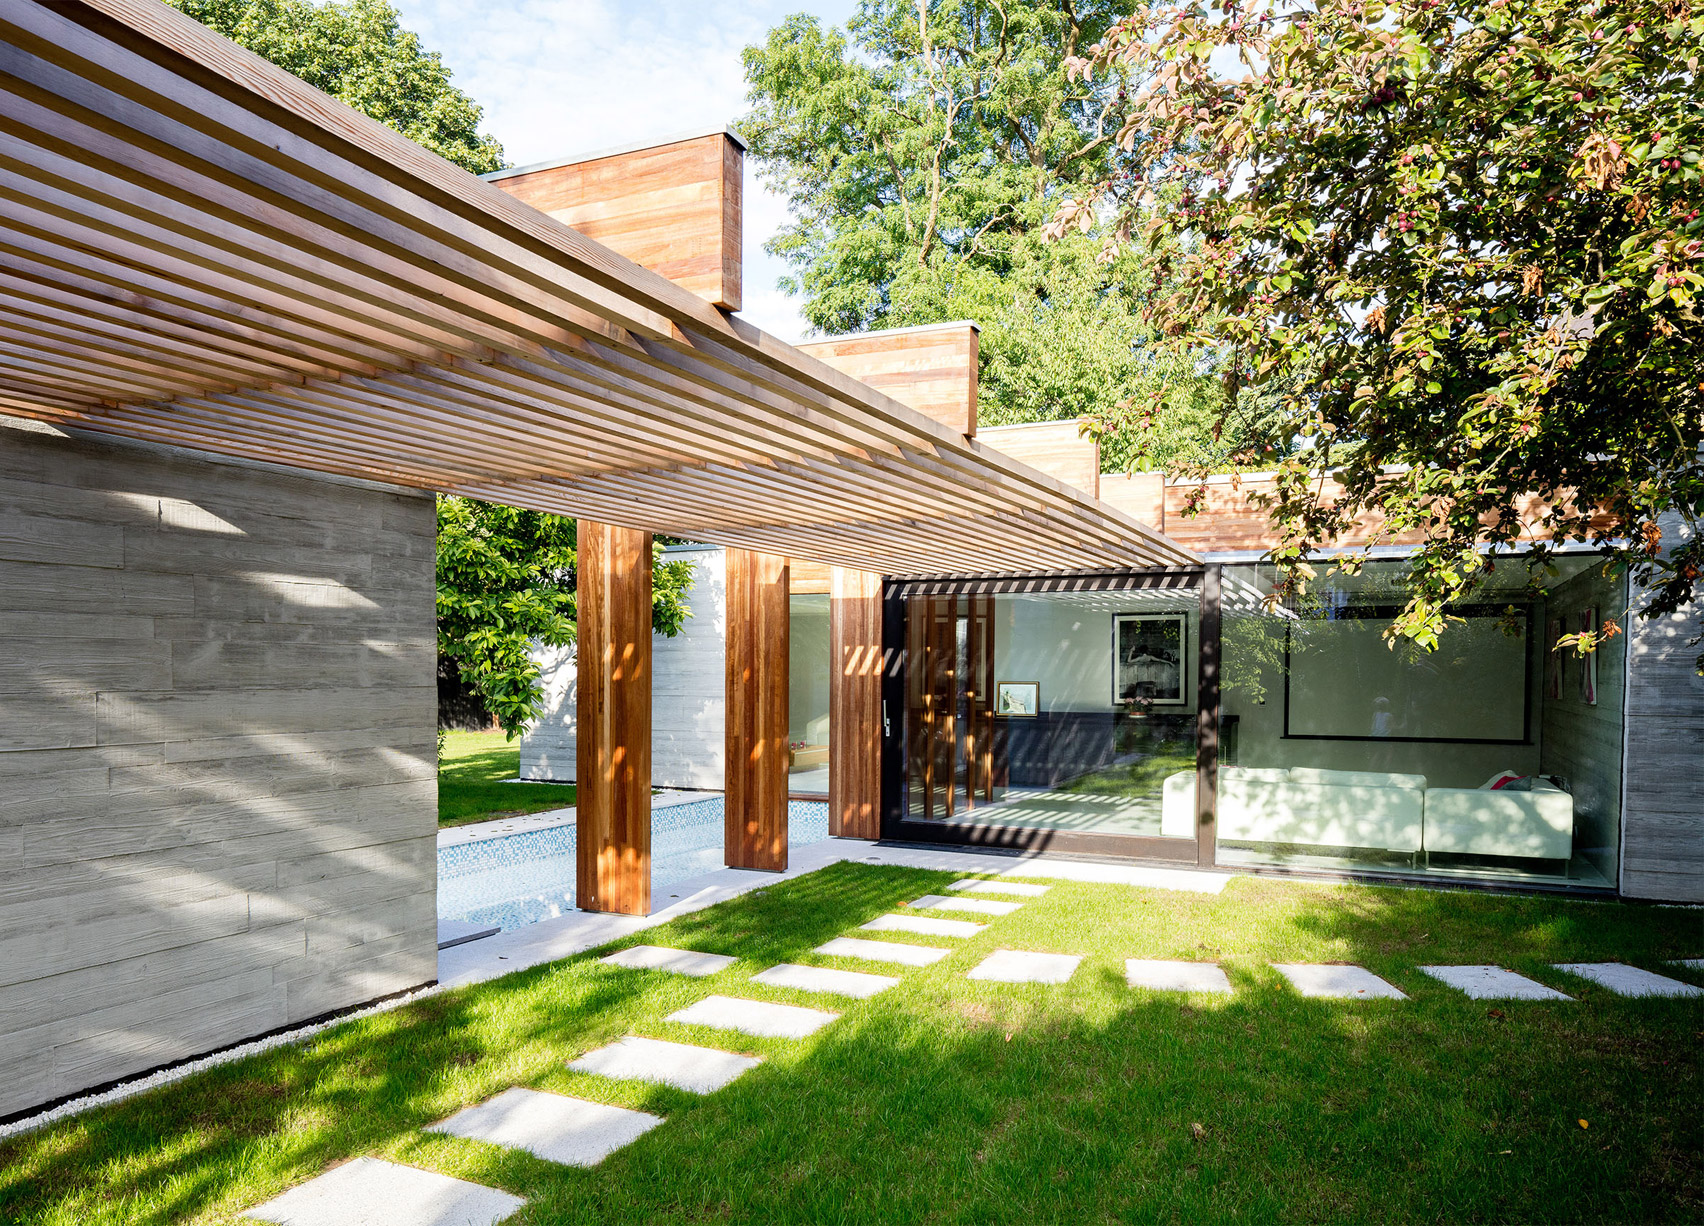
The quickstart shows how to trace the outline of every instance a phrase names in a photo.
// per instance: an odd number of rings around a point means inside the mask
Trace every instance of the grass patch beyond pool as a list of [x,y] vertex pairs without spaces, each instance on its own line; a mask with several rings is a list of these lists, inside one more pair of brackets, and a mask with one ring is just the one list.
[[[1064,882],[967,941],[891,936],[954,948],[933,967],[899,970],[813,956],[811,947],[954,879],[945,873],[844,863],[683,918],[628,940],[731,954],[741,961],[707,980],[605,967],[590,953],[354,1023],[0,1145],[0,1221],[38,1226],[236,1222],[238,1213],[357,1155],[373,1155],[500,1187],[528,1200],[512,1225],[622,1222],[874,1223],[1696,1221],[1704,1216],[1704,999],[1625,999],[1549,968],[1551,962],[1619,959],[1704,983],[1666,959],[1704,956],[1704,927],[1696,910],[1243,878],[1215,896]],[[518,1084],[654,1111],[668,1121],[593,1169],[559,1168],[521,1153],[423,1132],[421,1127]],[[763,1065],[706,1097],[569,1072],[576,1055],[632,1032],[758,1054]],[[839,1009],[844,1016],[806,1041],[761,1040],[663,1022],[664,1015],[714,992]],[[1570,992],[1573,1002],[1475,1002],[1420,973],[1424,963],[1498,963]],[[1269,963],[1354,961],[1408,992],[1408,1002],[1301,999]],[[836,1001],[747,981],[781,960],[888,972],[903,983],[868,1001]],[[1236,989],[1230,998],[1130,990],[1122,977],[1126,957],[1219,961]],[[1068,984],[1050,987],[968,981],[966,973],[997,947],[1075,953],[1086,959]]]
[[519,771],[519,743],[507,740],[503,732],[475,732],[453,731],[446,733],[445,752],[439,764],[438,781],[439,826],[453,826],[502,817],[533,813],[575,805],[574,785],[505,782],[516,778]]

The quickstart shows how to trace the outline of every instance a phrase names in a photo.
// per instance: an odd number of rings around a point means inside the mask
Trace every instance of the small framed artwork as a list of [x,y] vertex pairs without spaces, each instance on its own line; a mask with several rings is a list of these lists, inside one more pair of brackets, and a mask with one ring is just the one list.
[[1037,716],[1039,708],[1039,682],[997,682],[995,712],[999,716],[1023,718],[1032,718]]
[[[1595,705],[1597,700],[1596,689],[1596,666],[1597,656],[1594,650],[1579,657],[1579,695],[1581,700],[1588,705]],[[1583,634],[1594,633],[1598,627],[1598,612],[1596,607],[1588,607],[1579,613],[1579,632]]]
[[1548,652],[1545,663],[1546,697],[1552,700],[1562,699],[1564,682],[1563,676],[1564,662],[1564,654],[1559,642],[1563,634],[1563,621],[1560,617],[1550,619],[1548,625]]
[[1113,700],[1115,705],[1136,702],[1152,705],[1182,705],[1186,702],[1185,671],[1187,663],[1187,618],[1184,613],[1170,614],[1119,614],[1114,617],[1114,641]]

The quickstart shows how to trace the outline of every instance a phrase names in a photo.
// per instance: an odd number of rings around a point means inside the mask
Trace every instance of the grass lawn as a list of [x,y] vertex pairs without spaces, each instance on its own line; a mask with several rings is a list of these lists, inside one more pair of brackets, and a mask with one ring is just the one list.
[[[1663,959],[1704,955],[1699,911],[1242,878],[1217,897],[1065,882],[961,944],[946,958],[869,1001],[835,1003],[844,1016],[806,1041],[769,1041],[664,1023],[666,1013],[715,992],[825,1007],[826,998],[746,982],[780,960],[887,970],[810,954],[810,948],[953,878],[942,873],[845,863],[684,918],[631,940],[733,954],[741,961],[708,980],[605,967],[590,954],[443,995],[0,1145],[0,1222],[38,1224],[234,1222],[236,1213],[355,1155],[375,1155],[507,1189],[530,1202],[511,1223],[791,1222],[1434,1221],[1697,1221],[1704,1217],[1704,1000],[1624,999],[1548,968],[1547,962],[1622,959],[1696,980]],[[420,1127],[517,1084],[646,1109],[668,1121],[594,1169],[559,1168],[524,1154],[421,1132]],[[631,1032],[760,1054],[764,1065],[708,1097],[568,1072],[567,1060]],[[1287,988],[1269,961],[1360,962],[1412,996],[1407,1002],[1306,1000]],[[1428,963],[1499,963],[1564,988],[1575,1002],[1474,1002],[1417,971]],[[1123,982],[1124,957],[1218,959],[1236,988],[1231,998],[1132,991]],[[973,983],[965,972],[998,947],[1081,953],[1087,959],[1066,986]]]
[[519,767],[519,744],[506,739],[503,732],[474,732],[452,731],[446,734],[445,752],[439,766],[439,827],[450,826],[571,806],[575,803],[575,788],[571,785],[503,782],[517,778]]

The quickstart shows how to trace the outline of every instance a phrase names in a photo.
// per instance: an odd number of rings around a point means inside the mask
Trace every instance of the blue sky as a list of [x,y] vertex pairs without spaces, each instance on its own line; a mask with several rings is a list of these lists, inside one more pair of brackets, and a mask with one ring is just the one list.
[[[479,5],[460,0],[395,0],[405,26],[416,31],[429,49],[441,52],[457,83],[485,108],[484,129],[502,141],[511,164],[520,165],[732,123],[745,109],[741,51],[792,12],[814,12],[828,24],[842,24],[852,13],[855,0],[749,0],[650,0],[641,4],[609,0],[493,0]],[[762,252],[762,244],[785,219],[785,203],[761,190],[748,166],[745,201],[744,317],[786,340],[798,340],[805,327],[794,303],[774,287],[783,266]]]

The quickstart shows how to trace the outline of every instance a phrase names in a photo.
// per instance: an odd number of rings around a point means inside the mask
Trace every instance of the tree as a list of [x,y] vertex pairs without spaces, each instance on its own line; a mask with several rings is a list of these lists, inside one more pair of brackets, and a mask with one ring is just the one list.
[[1222,462],[1234,443],[1211,435],[1220,388],[1191,365],[1147,348],[1139,292],[1156,260],[1143,251],[1108,259],[1103,244],[1086,240],[1050,246],[1042,234],[1062,192],[1092,185],[1109,170],[1117,89],[1098,81],[1070,84],[1063,66],[1131,9],[1130,0],[1096,0],[1076,6],[1032,0],[919,3],[915,0],[864,0],[844,31],[825,28],[811,15],[791,16],[745,56],[752,111],[739,122],[760,175],[791,202],[794,220],[768,246],[796,270],[782,288],[803,295],[803,313],[815,328],[832,333],[969,318],[981,325],[980,417],[988,425],[1087,416],[1108,422],[1139,403],[1165,443],[1139,456],[1123,444],[1127,431],[1107,435],[1107,465],[1192,459]]
[[[532,654],[534,643],[560,647],[573,643],[576,630],[575,563],[575,521],[563,517],[446,495],[438,499],[437,618],[439,652],[449,657],[511,738],[538,716],[543,697],[539,668]],[[688,561],[663,562],[659,548],[653,568],[653,629],[670,637],[679,631],[689,613],[686,600],[693,569]]]
[[[1698,67],[1704,52],[1704,13],[1684,0],[1407,0],[1399,5],[1370,0],[1217,0],[1167,4],[1117,26],[1069,67],[1073,79],[1136,83],[1119,126],[1119,156],[1107,175],[1058,210],[1050,234],[1107,235],[1173,254],[1151,317],[1169,348],[1212,354],[1240,386],[1270,391],[1276,414],[1250,435],[1282,457],[1271,511],[1284,541],[1272,554],[1301,583],[1312,551],[1366,511],[1383,512],[1390,534],[1417,529],[1426,535],[1394,634],[1435,645],[1451,600],[1472,591],[1524,528],[1542,535],[1533,566],[1564,542],[1596,543],[1656,594],[1651,613],[1673,612],[1695,593],[1703,570],[1704,322],[1697,297],[1704,278]],[[1676,511],[1691,534],[1665,555],[1658,517]],[[1346,491],[1333,505],[1319,499],[1316,475],[1332,467]],[[1577,636],[1578,649],[1593,650],[1600,636]]]
[[350,0],[345,4],[314,4],[306,0],[167,0],[178,10],[472,173],[485,173],[505,166],[501,144],[477,130],[483,110],[450,82],[450,73],[437,52],[425,52],[415,34],[400,27],[398,13],[387,0]]

